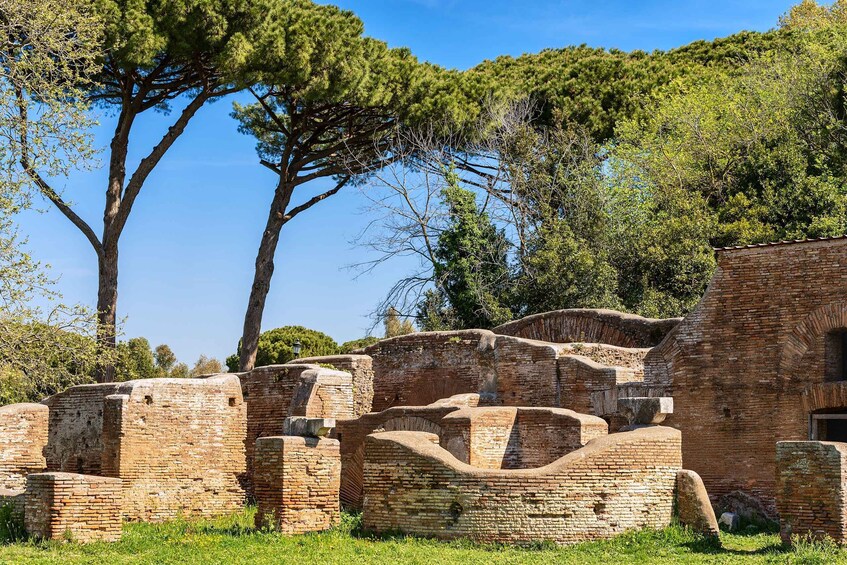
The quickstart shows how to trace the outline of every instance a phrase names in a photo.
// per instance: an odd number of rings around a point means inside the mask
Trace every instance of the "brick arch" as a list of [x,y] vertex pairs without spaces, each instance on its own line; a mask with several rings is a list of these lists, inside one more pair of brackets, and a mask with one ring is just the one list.
[[847,301],[837,301],[822,306],[812,311],[799,323],[790,332],[782,346],[780,359],[779,372],[780,376],[787,377],[793,375],[798,371],[803,357],[814,345],[816,341],[830,331],[847,327]]

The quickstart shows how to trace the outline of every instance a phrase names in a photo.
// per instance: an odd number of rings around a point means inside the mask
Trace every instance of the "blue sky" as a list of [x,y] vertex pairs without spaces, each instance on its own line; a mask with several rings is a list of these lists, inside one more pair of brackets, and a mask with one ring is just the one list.
[[[204,107],[146,183],[122,237],[120,251],[119,315],[125,319],[125,337],[146,336],[152,344],[169,343],[181,360],[191,363],[202,353],[222,359],[234,351],[241,330],[257,246],[264,225],[274,183],[273,175],[258,165],[252,139],[238,133],[230,116],[231,98]],[[667,49],[696,40],[725,36],[744,29],[767,30],[794,3],[788,0],[676,0],[539,0],[533,1],[483,0],[344,0],[335,3],[356,13],[365,21],[366,33],[396,46],[408,46],[419,58],[448,67],[466,68],[502,54],[515,55],[574,44],[644,50]],[[264,317],[263,329],[298,324],[324,331],[340,342],[361,337],[370,325],[368,314],[409,266],[400,260],[359,278],[347,266],[367,258],[366,250],[351,243],[368,222],[364,197],[353,187],[301,215],[285,227],[276,259],[276,270]],[[39,206],[47,213],[26,213],[20,220],[34,258],[50,265],[66,301],[93,305],[96,293],[96,258],[84,237],[45,202]],[[76,174],[65,183],[65,195],[100,233],[105,179],[102,169]],[[133,168],[169,125],[171,117],[150,113],[135,123],[129,164]],[[106,148],[115,122],[105,115],[95,133],[98,146]],[[317,194],[324,185],[318,182],[308,192]]]

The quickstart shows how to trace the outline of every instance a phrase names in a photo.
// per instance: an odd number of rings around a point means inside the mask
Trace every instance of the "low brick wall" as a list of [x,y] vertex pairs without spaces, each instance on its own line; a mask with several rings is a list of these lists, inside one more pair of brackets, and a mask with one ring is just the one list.
[[651,319],[611,310],[595,309],[569,309],[536,314],[496,327],[493,331],[498,334],[559,343],[572,343],[576,342],[601,343],[632,348],[654,347],[682,320],[678,318],[670,319]]
[[[630,383],[640,383],[643,379],[643,373],[633,369],[621,367],[604,365],[585,357],[577,355],[564,355],[558,358],[558,372],[560,376],[561,388],[561,397],[560,406],[577,412],[603,416],[608,415],[605,399],[605,395],[614,395],[619,385]],[[616,410],[617,400],[616,395],[614,401],[614,410]]]
[[257,440],[254,481],[257,506],[256,527],[270,526],[284,533],[295,534],[325,530],[340,522],[340,505],[339,496],[341,465],[338,440],[310,438],[295,436],[261,438]]
[[352,377],[353,399],[353,411],[356,418],[372,411],[374,391],[374,382],[373,360],[369,355],[344,355],[313,357],[299,359],[291,363],[319,364],[329,364],[339,370],[350,373]]
[[48,408],[40,404],[26,403],[0,406],[0,489],[20,490],[26,486],[26,476],[31,473],[38,473],[46,470],[46,462],[43,451],[47,443],[48,429]]
[[591,440],[607,435],[607,423],[602,419],[561,409],[545,408],[480,407],[461,409],[446,415],[441,421],[442,431],[439,444],[461,461],[480,468],[495,469],[513,469],[542,467],[583,446]]
[[341,484],[341,500],[345,507],[360,510],[362,502],[362,492],[365,438],[376,430],[383,431],[394,431],[399,430],[428,432],[439,434],[441,430],[440,422],[445,415],[459,409],[461,405],[440,404],[420,407],[395,407],[379,412],[367,414],[357,420],[341,421],[337,422],[335,436],[340,442],[342,471]]
[[65,473],[39,473],[28,476],[25,498],[25,526],[28,533],[36,539],[85,542],[102,541],[108,542],[120,540],[121,534],[121,510],[122,492],[120,479]]
[[364,527],[377,532],[398,531],[443,539],[470,538],[479,541],[525,544],[546,540],[564,544],[607,538],[631,529],[667,527],[671,522],[677,472],[681,469],[681,440],[679,431],[663,427],[650,427],[600,438],[544,467],[530,470],[493,470],[481,469],[462,463],[441,447],[433,444],[422,434],[411,432],[385,432],[368,436],[364,474]]
[[776,490],[776,504],[780,519],[780,533],[784,542],[789,543],[792,536],[820,538],[828,536],[843,545],[847,539],[847,505],[844,500],[847,495],[847,444],[827,442],[805,441],[801,442],[778,442],[776,446],[777,485]]

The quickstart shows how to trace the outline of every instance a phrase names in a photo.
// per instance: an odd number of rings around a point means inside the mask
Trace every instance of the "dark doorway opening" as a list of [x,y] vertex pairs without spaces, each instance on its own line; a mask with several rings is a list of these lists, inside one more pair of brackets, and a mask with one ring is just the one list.
[[825,380],[830,382],[847,380],[847,329],[842,328],[827,333],[825,345],[825,361],[826,371]]
[[811,420],[810,439],[814,440],[823,441],[842,442],[847,443],[847,413],[839,410],[828,413],[816,413],[811,415]]

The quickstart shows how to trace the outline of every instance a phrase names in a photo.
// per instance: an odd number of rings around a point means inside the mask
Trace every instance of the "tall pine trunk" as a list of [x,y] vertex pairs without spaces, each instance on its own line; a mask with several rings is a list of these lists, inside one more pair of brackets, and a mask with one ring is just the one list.
[[[117,247],[111,250],[105,249],[98,263],[98,298],[97,302],[98,322],[98,341],[101,348],[114,350],[116,346],[116,319],[118,288],[118,258]],[[109,363],[97,367],[97,381],[103,383],[113,382],[115,378],[115,368],[113,364]]]
[[281,230],[286,221],[285,212],[291,197],[291,189],[282,182],[278,185],[259,247],[255,263],[255,272],[244,320],[241,349],[239,353],[239,370],[243,372],[254,369],[256,360],[263,313],[275,266],[274,259],[279,240]]

